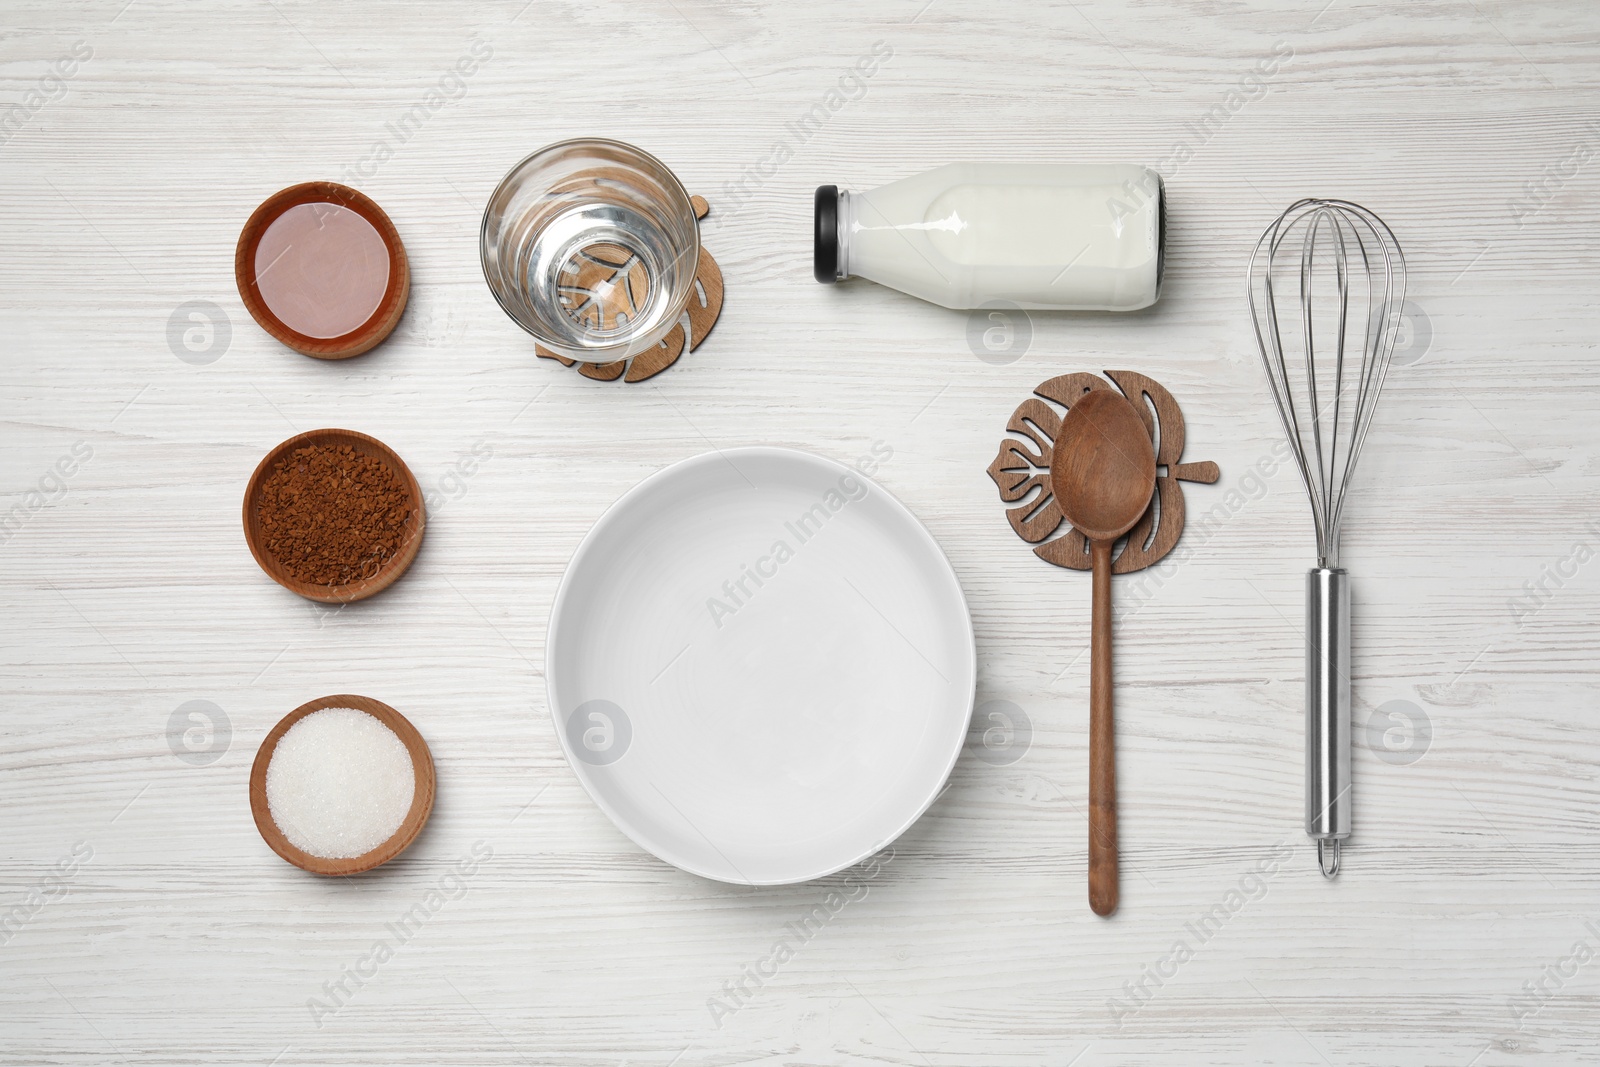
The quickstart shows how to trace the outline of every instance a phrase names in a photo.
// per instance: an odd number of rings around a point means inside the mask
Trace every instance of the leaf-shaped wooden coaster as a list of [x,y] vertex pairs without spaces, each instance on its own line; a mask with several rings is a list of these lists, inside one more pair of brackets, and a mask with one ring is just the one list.
[[1120,389],[1138,412],[1156,448],[1157,478],[1150,508],[1123,541],[1113,564],[1113,574],[1137,571],[1157,563],[1174,549],[1185,523],[1185,503],[1179,480],[1214,484],[1221,474],[1214,462],[1181,463],[1186,433],[1181,409],[1170,393],[1152,378],[1132,371],[1105,371],[1106,378],[1087,372],[1068,373],[1044,382],[1014,412],[1007,426],[1008,433],[988,471],[1008,507],[1007,518],[1016,533],[1035,547],[1035,555],[1058,566],[1088,571],[1091,565],[1087,538],[1065,524],[1051,487],[1050,470],[1053,447],[1063,414],[1082,395],[1097,389]]
[[[609,381],[621,378],[628,382],[643,381],[665,370],[678,360],[686,349],[691,352],[700,345],[718,320],[723,303],[724,283],[720,267],[702,244],[695,274],[695,285],[683,317],[657,346],[626,360],[601,364],[576,362],[535,344],[536,356],[557,361],[568,367],[578,365],[581,374],[594,380]],[[596,274],[608,268],[613,276],[628,269],[632,265],[619,256],[615,263],[602,255],[594,262]],[[697,195],[690,198],[697,218],[704,218],[710,209],[707,200]],[[624,287],[612,276],[601,280],[612,282],[612,290],[628,296],[634,283],[630,274]],[[594,314],[605,315],[606,309],[597,305]]]

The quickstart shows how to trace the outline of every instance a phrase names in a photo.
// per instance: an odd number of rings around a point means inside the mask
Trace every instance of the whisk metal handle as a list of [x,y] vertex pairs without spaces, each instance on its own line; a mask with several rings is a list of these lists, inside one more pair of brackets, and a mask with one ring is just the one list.
[[1348,572],[1341,568],[1315,567],[1307,573],[1306,679],[1306,833],[1316,841],[1323,873],[1330,878],[1338,873],[1340,842],[1351,833],[1351,769],[1350,590]]

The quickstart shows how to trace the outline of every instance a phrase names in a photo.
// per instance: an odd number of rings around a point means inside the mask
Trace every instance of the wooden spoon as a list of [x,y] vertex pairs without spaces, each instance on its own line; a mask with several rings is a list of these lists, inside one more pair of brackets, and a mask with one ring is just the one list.
[[1064,417],[1053,448],[1050,479],[1057,504],[1066,520],[1090,541],[1093,582],[1091,677],[1089,856],[1088,873],[1090,905],[1098,915],[1114,913],[1119,900],[1114,743],[1111,580],[1112,550],[1116,540],[1136,525],[1150,505],[1155,485],[1156,467],[1151,439],[1132,404],[1117,392],[1097,389],[1078,397]]

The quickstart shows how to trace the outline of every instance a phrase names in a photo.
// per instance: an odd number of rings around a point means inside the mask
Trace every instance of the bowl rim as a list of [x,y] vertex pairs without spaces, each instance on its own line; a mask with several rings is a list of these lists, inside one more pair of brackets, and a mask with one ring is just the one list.
[[[339,428],[321,428],[294,435],[270,449],[256,466],[246,485],[242,508],[242,519],[246,543],[258,566],[280,586],[315,602],[343,604],[368,598],[388,588],[406,572],[418,554],[426,527],[425,501],[420,485],[411,470],[394,450],[378,439],[358,431]],[[317,585],[296,579],[284,572],[279,561],[262,543],[257,506],[262,486],[276,461],[295,448],[305,444],[326,440],[343,441],[379,453],[401,478],[411,502],[411,514],[401,548],[373,576],[337,586]]]
[[[658,167],[670,182],[670,186],[689,209],[696,269],[703,249],[699,229],[699,219],[692,197],[674,171],[655,155],[637,145],[614,138],[598,137],[574,137],[550,143],[526,155],[508,170],[488,197],[481,218],[479,236],[480,266],[487,287],[498,305],[509,318],[542,347],[577,362],[602,364],[616,362],[639,354],[659,344],[660,338],[642,345],[643,337],[602,349],[575,349],[544,337],[530,327],[498,291],[492,274],[489,240],[491,208],[505,187],[526,167],[539,157],[558,150],[575,146],[600,146],[618,148],[638,156]],[[695,272],[691,271],[684,306],[692,299],[695,288]],[[684,313],[681,306],[677,316],[668,319],[664,334],[669,334]],[[493,274],[500,274],[496,263]]]
[[[328,876],[345,876],[369,871],[397,857],[411,845],[428,821],[436,795],[436,774],[430,750],[424,738],[408,719],[385,702],[355,694],[335,694],[308,701],[287,714],[270,730],[257,749],[249,781],[249,799],[254,822],[265,843],[282,859],[310,873]],[[352,708],[372,715],[395,733],[406,746],[415,774],[415,790],[411,805],[399,829],[381,845],[355,858],[324,858],[311,855],[291,844],[272,818],[266,792],[267,770],[278,742],[295,723],[314,712],[330,708]]]
[[[286,187],[268,197],[250,215],[240,233],[235,252],[235,281],[242,300],[251,317],[269,334],[288,347],[310,357],[327,360],[340,360],[363,354],[384,340],[397,325],[409,298],[409,264],[404,245],[391,219],[376,202],[354,188],[330,181],[308,181]],[[377,230],[390,256],[390,271],[384,294],[372,316],[353,330],[334,338],[314,338],[294,330],[273,313],[260,294],[255,271],[255,252],[265,231],[288,209],[307,203],[330,203],[356,212]]]

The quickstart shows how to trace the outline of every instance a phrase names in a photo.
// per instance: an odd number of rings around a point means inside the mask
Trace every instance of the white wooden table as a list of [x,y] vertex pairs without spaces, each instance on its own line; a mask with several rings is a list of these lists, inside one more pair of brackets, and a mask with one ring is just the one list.
[[[991,4],[958,0],[719,5],[703,1],[315,5],[301,1],[5,0],[0,44],[0,125],[0,319],[6,531],[0,550],[0,1060],[6,1063],[1049,1064],[1477,1064],[1600,1062],[1600,919],[1594,626],[1600,537],[1596,281],[1600,281],[1600,7],[1493,0]],[[877,479],[919,514],[948,552],[969,598],[980,645],[979,702],[1011,701],[1032,720],[1032,743],[1010,764],[963,756],[947,791],[854,899],[759,986],[745,971],[842,879],[770,890],[706,883],[643,854],[590,803],[563,761],[544,700],[541,645],[563,564],[602,509],[650,471],[711,447],[775,442],[853,461],[877,441],[894,450]],[[1392,223],[1410,256],[1418,338],[1389,376],[1344,542],[1357,585],[1356,829],[1338,882],[1323,881],[1301,831],[1301,574],[1313,560],[1307,507],[1292,471],[1244,481],[1278,440],[1242,301],[1246,254],[1276,211],[1310,193],[1357,199]],[[1166,162],[1176,149],[1166,296],[1150,314],[1034,317],[1028,351],[1008,363],[975,357],[966,318],[866,283],[827,289],[809,279],[810,191],[823,182],[864,189],[955,159]],[[1124,903],[1112,922],[1091,915],[1084,895],[1088,581],[1038,561],[1008,528],[987,468],[1012,408],[1047,376],[1111,367],[1154,374],[1184,403],[1191,459],[1217,460],[1225,478],[1188,496],[1222,520],[1166,582],[1148,588],[1118,633]],[[727,310],[706,345],[648,384],[596,383],[544,360],[493,303],[476,263],[478,215],[503,171],[542,143],[592,133],[640,143],[713,202],[705,239],[728,275]],[[375,695],[407,713],[432,744],[441,788],[431,825],[406,857],[365,878],[317,881],[272,856],[250,822],[245,783],[258,740],[291,707],[336,691]],[[240,491],[258,457],[286,435],[323,425],[351,425],[390,442],[438,497],[415,569],[382,597],[331,613],[280,590],[252,563],[239,530]],[[246,316],[232,281],[233,242],[252,207],[277,188],[314,177],[351,181],[389,210],[414,266],[411,306],[388,344],[349,363],[320,363],[282,349]],[[806,141],[792,127],[879,41],[894,53]],[[438,905],[381,966],[370,953],[408,908]],[[445,899],[427,895],[473,850],[493,852]],[[446,76],[476,45],[492,54],[458,84]],[[403,141],[390,128],[420,103],[427,118]]]

